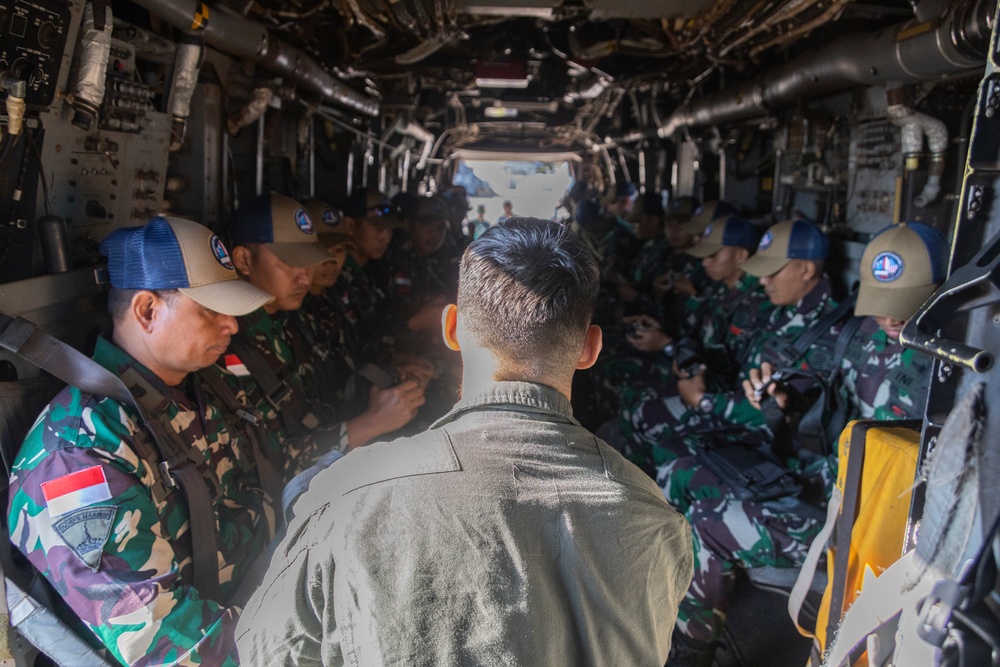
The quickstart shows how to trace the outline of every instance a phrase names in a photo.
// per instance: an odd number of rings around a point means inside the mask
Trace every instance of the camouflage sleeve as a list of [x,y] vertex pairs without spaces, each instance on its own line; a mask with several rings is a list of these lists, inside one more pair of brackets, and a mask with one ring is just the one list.
[[45,419],[29,435],[22,452],[40,452],[43,457],[38,463],[20,461],[12,479],[9,515],[12,542],[46,578],[87,626],[122,664],[130,665],[192,665],[235,666],[238,662],[233,634],[240,610],[202,599],[180,573],[190,562],[189,555],[179,559],[177,536],[187,533],[187,510],[170,496],[158,506],[150,493],[151,475],[127,442],[128,427],[105,418],[95,410],[86,409],[78,427],[68,440],[69,428]]
[[318,421],[306,417],[297,434],[289,434],[285,428],[278,412],[264,396],[250,376],[239,377],[227,372],[222,374],[230,387],[236,392],[239,400],[254,403],[253,407],[263,419],[265,436],[261,444],[264,456],[269,460],[285,483],[313,465],[328,452],[336,450],[346,453],[347,447],[346,422],[337,422],[321,428]]
[[762,427],[766,424],[763,413],[752,405],[747,399],[742,389],[738,391],[721,392],[713,395],[714,405],[713,414],[722,417],[730,423],[756,427]]

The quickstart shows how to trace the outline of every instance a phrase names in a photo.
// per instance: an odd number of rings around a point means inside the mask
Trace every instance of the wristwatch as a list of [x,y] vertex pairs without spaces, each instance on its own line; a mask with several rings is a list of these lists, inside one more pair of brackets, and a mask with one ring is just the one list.
[[713,397],[708,394],[704,394],[698,402],[697,407],[700,412],[707,414],[711,414],[714,410],[715,405]]

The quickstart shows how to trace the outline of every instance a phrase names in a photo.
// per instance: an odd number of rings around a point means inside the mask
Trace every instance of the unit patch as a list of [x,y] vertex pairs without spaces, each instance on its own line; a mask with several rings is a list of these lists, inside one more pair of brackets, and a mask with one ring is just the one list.
[[216,260],[225,268],[229,270],[234,270],[234,265],[228,252],[220,238],[214,234],[210,240],[211,249]]
[[298,227],[303,233],[311,235],[314,234],[314,229],[313,224],[308,214],[305,209],[300,208],[295,211],[295,222]]
[[102,506],[72,510],[51,525],[55,531],[79,559],[93,571],[97,571],[100,565],[103,549],[109,538],[117,508],[112,506]]
[[766,250],[772,245],[773,241],[773,233],[769,230],[764,233],[761,239],[758,246],[758,250]]
[[326,225],[332,227],[338,227],[341,221],[341,217],[333,210],[328,208],[324,208],[321,214],[322,222]]
[[903,259],[897,254],[890,251],[886,251],[878,254],[873,261],[872,268],[872,275],[880,282],[892,282],[901,276],[903,271]]

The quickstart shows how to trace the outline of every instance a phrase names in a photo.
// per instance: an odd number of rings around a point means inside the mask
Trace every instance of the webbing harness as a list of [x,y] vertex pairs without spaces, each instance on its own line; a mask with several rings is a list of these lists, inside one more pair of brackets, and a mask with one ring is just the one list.
[[29,321],[0,313],[0,345],[29,362],[83,392],[113,399],[136,410],[146,428],[135,440],[140,456],[147,460],[163,459],[161,463],[150,467],[153,478],[152,490],[154,501],[160,502],[176,489],[180,489],[188,508],[194,585],[204,598],[219,599],[217,532],[209,489],[204,472],[208,470],[204,454],[184,441],[171,425],[166,410],[170,402],[163,393],[132,369],[127,370],[120,378],[68,345],[41,331]]
[[261,443],[266,436],[263,432],[263,417],[253,407],[239,401],[232,389],[220,374],[209,369],[205,369],[197,373],[199,379],[205,383],[215,396],[223,402],[226,409],[224,413],[228,427],[232,429],[238,428],[246,434],[262,487],[275,505],[280,501],[283,487],[283,483],[273,464],[263,453]]

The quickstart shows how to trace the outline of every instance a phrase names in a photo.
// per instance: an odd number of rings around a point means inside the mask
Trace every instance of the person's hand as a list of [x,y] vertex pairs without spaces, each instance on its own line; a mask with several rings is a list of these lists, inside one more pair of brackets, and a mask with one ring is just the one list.
[[[706,393],[706,385],[704,377],[700,372],[689,376],[679,376],[677,381],[678,393],[682,401],[690,408],[697,408],[699,403]],[[704,369],[702,366],[701,370],[703,373]]]
[[647,315],[639,315],[622,318],[627,328],[626,341],[638,350],[649,352],[662,350],[664,346],[672,342],[672,338],[666,334],[659,322]]
[[437,374],[437,370],[433,363],[422,357],[411,357],[404,362],[396,366],[402,381],[412,380],[417,382],[423,392],[431,381]]
[[786,389],[779,383],[772,381],[774,372],[773,366],[768,362],[763,362],[759,369],[755,368],[749,370],[747,379],[742,383],[746,398],[751,405],[757,409],[761,409],[760,403],[765,395],[773,396],[780,409],[784,410],[788,401],[788,394]]
[[697,290],[692,281],[685,277],[678,276],[674,279],[672,291],[679,296],[690,297],[697,295]]
[[347,422],[348,442],[351,449],[365,445],[378,436],[397,430],[411,421],[416,415],[419,408],[425,401],[424,392],[417,382],[410,380],[384,390],[374,386],[370,390],[368,410]]
[[673,289],[674,277],[671,272],[666,272],[655,277],[652,286],[654,295],[658,298],[662,298]]

